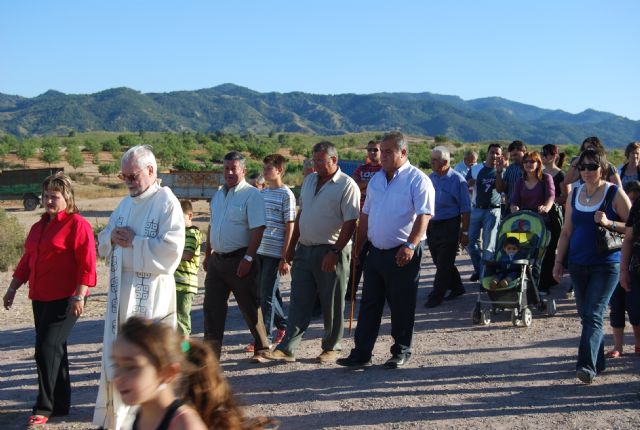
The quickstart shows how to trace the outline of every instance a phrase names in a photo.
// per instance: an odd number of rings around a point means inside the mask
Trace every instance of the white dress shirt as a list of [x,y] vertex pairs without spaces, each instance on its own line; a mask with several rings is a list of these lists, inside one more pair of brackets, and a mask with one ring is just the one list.
[[[409,237],[417,216],[423,214],[434,215],[435,191],[431,181],[426,174],[406,161],[394,174],[391,181],[387,181],[385,171],[381,170],[373,176],[368,185],[363,212],[368,215],[368,238],[377,249],[389,249],[394,248],[405,243]],[[421,240],[425,239],[424,235]]]

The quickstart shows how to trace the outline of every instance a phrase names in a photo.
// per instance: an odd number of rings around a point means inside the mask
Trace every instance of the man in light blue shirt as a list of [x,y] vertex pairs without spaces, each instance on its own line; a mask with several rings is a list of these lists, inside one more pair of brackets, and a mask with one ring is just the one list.
[[[370,365],[372,353],[379,331],[384,304],[388,303],[391,313],[391,332],[394,342],[391,348],[391,358],[383,365],[390,370],[404,366],[411,356],[411,344],[415,318],[415,310],[422,252],[421,244],[434,209],[435,192],[429,178],[417,168],[411,165],[407,158],[408,148],[404,135],[398,131],[385,134],[381,144],[381,163],[384,168],[373,176],[367,188],[367,195],[360,220],[359,237],[368,237],[371,245],[364,271],[364,283],[355,336],[355,346],[348,357],[337,360],[337,364],[352,368]],[[358,248],[362,246],[364,241],[360,241]],[[353,254],[359,255],[359,248]]]
[[[455,263],[458,245],[466,246],[468,242],[468,230],[470,215],[470,200],[467,182],[463,176],[450,167],[450,152],[445,146],[438,146],[432,150],[431,163],[433,172],[429,176],[436,191],[435,204],[435,214],[429,223],[427,234],[427,243],[436,268],[432,291],[425,306],[429,308],[435,307],[441,304],[442,300],[451,300],[464,294],[465,290]],[[445,298],[446,291],[450,289],[451,293]]]

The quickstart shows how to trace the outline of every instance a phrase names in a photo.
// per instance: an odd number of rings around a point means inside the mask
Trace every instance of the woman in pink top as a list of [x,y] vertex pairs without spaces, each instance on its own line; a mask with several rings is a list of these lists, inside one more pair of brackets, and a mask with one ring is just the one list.
[[551,228],[554,223],[551,223],[548,215],[553,206],[555,198],[555,187],[552,175],[542,173],[543,166],[540,155],[536,150],[524,154],[522,164],[523,176],[516,183],[511,203],[511,213],[524,209],[533,211],[539,214],[545,219],[547,227],[551,232],[551,239],[542,262],[538,288],[543,293],[548,293],[550,287],[557,284],[552,275],[555,253],[560,230]]

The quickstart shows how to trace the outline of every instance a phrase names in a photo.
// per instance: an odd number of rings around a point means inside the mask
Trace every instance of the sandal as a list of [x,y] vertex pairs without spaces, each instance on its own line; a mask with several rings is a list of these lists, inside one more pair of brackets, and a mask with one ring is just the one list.
[[48,417],[40,415],[31,415],[28,420],[28,424],[29,426],[36,425],[42,425],[47,423],[48,421]]
[[617,350],[613,349],[615,350],[608,351],[606,354],[606,357],[609,358],[613,359],[618,358],[621,356],[621,352]]

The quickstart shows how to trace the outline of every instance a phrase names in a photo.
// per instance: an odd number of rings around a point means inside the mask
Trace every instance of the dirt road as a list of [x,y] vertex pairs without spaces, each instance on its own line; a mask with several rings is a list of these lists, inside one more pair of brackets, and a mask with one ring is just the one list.
[[[532,327],[513,328],[508,311],[498,314],[489,326],[471,325],[470,314],[476,299],[474,286],[469,284],[465,296],[432,309],[423,308],[433,277],[433,267],[427,252],[423,264],[417,312],[412,359],[406,367],[396,370],[384,370],[381,365],[388,358],[390,322],[386,313],[375,350],[374,366],[363,371],[350,371],[335,365],[322,366],[311,362],[320,352],[321,320],[314,320],[301,345],[296,363],[261,365],[250,364],[244,348],[251,339],[235,303],[231,302],[222,360],[224,370],[233,388],[252,415],[265,415],[281,420],[281,429],[347,428],[352,429],[468,429],[526,429],[531,428],[640,429],[640,358],[629,354],[608,362],[608,369],[589,387],[577,382],[574,369],[580,326],[573,300],[565,299],[566,281],[552,292],[558,301],[558,314],[550,319],[535,313]],[[20,290],[13,310],[0,312],[0,430],[23,429],[37,392],[36,370],[33,355],[34,336],[30,306],[25,290]],[[92,292],[85,315],[74,328],[69,344],[73,392],[73,406],[70,416],[52,419],[47,429],[89,429],[97,390],[106,294],[107,272],[102,263],[99,268],[99,285]],[[105,222],[119,198],[79,202],[90,222]],[[202,289],[193,310],[195,337],[202,337]],[[37,219],[37,214],[26,214],[16,207],[8,209],[28,227]],[[207,221],[206,203],[196,205],[196,220],[202,228]],[[471,267],[467,254],[459,257],[459,267],[465,279],[470,275]],[[345,331],[344,355],[353,347],[353,335]],[[625,351],[633,351],[632,335],[626,335]],[[1,273],[0,285],[8,285],[10,274]],[[284,297],[288,302],[289,284],[284,284]],[[607,344],[611,346],[611,337],[608,333]]]

